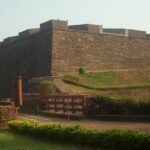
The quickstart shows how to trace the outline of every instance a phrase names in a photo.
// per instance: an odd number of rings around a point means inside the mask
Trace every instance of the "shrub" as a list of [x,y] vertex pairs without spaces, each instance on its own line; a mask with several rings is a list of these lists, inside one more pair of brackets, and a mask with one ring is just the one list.
[[55,86],[52,82],[47,80],[43,80],[40,84],[40,88],[38,89],[41,91],[39,91],[41,95],[54,94],[56,94],[56,87]]
[[97,96],[89,98],[88,103],[89,103],[88,112],[90,114],[102,114],[107,115],[105,114],[114,115],[150,115],[150,102],[146,101],[137,101],[133,98],[128,97],[118,98],[113,97],[101,96],[97,95]]
[[85,74],[86,70],[86,68],[84,67],[80,67],[79,70],[79,74]]
[[50,80],[45,79],[35,78],[36,79],[32,79],[27,83],[29,84],[28,87],[29,92],[34,93],[40,93],[41,95],[50,94],[55,94],[56,92],[56,88],[52,81]]
[[12,131],[14,131],[25,134],[25,133],[28,134],[41,137],[42,138],[63,142],[68,142],[76,144],[84,145],[89,146],[112,150],[135,150],[148,149],[150,144],[150,133],[143,133],[132,131],[126,130],[128,131],[120,130],[110,130],[105,132],[101,132],[94,130],[90,130],[84,129],[78,126],[62,127],[64,126],[59,125],[41,124],[33,122],[21,121],[11,121],[10,123],[9,121],[9,126]]

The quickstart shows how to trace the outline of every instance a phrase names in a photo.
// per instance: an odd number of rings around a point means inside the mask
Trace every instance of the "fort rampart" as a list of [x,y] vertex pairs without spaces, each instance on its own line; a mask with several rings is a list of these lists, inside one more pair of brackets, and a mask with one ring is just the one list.
[[86,67],[89,70],[119,69],[146,68],[150,67],[150,36],[144,31],[140,31],[124,29],[103,29],[103,27],[98,25],[85,24],[83,25],[73,25],[69,26],[67,21],[55,20],[51,20],[40,25],[40,28],[30,29],[20,32],[18,36],[11,37],[4,39],[4,41],[0,43],[0,91],[7,88],[10,76],[19,75],[23,76],[25,82],[33,77],[42,76],[58,75],[59,73],[72,72],[77,71],[82,66]]

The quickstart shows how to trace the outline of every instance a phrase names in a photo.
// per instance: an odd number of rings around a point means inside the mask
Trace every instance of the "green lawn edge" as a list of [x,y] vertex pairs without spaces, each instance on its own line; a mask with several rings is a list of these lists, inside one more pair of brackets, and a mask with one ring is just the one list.
[[85,88],[97,90],[112,90],[123,89],[127,89],[142,88],[149,88],[150,87],[150,83],[139,84],[125,85],[110,86],[105,86],[101,87],[88,85],[89,84],[84,84],[79,82],[68,79],[61,79],[66,83],[71,84],[77,86],[79,86]]

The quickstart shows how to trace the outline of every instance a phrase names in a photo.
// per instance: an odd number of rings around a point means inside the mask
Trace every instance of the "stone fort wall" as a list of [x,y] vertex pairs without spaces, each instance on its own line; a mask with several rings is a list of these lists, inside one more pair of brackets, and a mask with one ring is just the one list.
[[77,71],[82,66],[83,66],[90,70],[113,69],[123,69],[140,68],[149,67],[150,65],[150,40],[139,38],[134,38],[122,36],[109,35],[101,34],[95,34],[80,32],[72,31],[68,31],[57,30],[53,31],[53,37],[52,66],[52,74],[57,74],[57,73]]
[[11,39],[11,43],[10,41],[4,41],[3,45],[0,48],[0,96],[4,97],[11,93],[11,86],[10,88],[11,82],[11,77],[13,76],[20,75],[23,77],[24,85],[26,86],[27,81],[32,78],[36,76],[45,76],[49,75],[51,66],[51,31],[49,30],[50,31],[45,31],[41,32],[31,35],[27,36],[27,34],[23,34],[25,35],[24,37],[22,33],[20,37],[16,40]]
[[126,69],[141,68],[150,67],[150,42],[145,31],[140,31],[123,29],[126,31],[124,33],[118,32],[119,33],[108,32],[104,32],[102,26],[92,25],[78,25],[76,26],[69,26],[68,30],[63,29],[59,30],[53,30],[52,39],[53,39],[52,52],[52,59],[51,74],[56,75],[59,73],[68,72],[72,72],[77,71],[82,66],[86,67],[89,70],[94,70],[117,69]]
[[51,20],[40,25],[40,28],[32,29],[27,30],[19,33],[19,36],[10,37],[5,39],[0,44],[0,93],[5,90],[8,86],[9,81],[10,77],[16,75],[22,75],[25,82],[33,77],[41,76],[58,75],[59,73],[72,72],[77,71],[82,66],[86,67],[89,70],[114,69],[118,69],[141,68],[150,67],[150,41],[149,36],[144,31],[128,30],[127,29],[103,30],[103,26],[89,24],[68,26],[68,22],[59,20]]

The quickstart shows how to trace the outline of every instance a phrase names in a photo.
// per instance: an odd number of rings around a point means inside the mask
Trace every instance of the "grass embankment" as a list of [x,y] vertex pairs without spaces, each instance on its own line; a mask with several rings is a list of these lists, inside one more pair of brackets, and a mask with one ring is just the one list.
[[64,82],[78,86],[91,89],[102,90],[122,89],[128,89],[139,88],[143,88],[150,87],[150,69],[138,69],[136,70],[123,70],[113,71],[95,72],[85,72],[84,74],[74,73],[62,75],[62,78]]
[[0,150],[83,150],[83,149],[78,147],[62,144],[55,143],[51,143],[46,139],[42,140],[38,138],[35,138],[28,136],[23,135],[10,132],[6,131],[0,131]]

